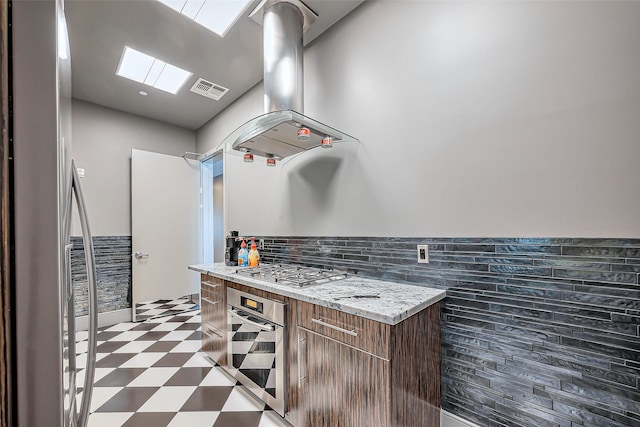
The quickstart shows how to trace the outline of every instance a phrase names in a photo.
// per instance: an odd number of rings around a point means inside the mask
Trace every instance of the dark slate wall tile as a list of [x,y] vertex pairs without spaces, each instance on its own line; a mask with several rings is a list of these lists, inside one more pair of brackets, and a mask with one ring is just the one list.
[[496,252],[496,246],[489,244],[481,244],[445,244],[445,251],[450,252],[488,252],[492,253]]
[[505,416],[510,418],[519,424],[512,424],[515,425],[525,425],[551,427],[556,427],[560,426],[565,427],[571,427],[571,421],[568,419],[560,415],[555,415],[550,412],[546,412],[534,406],[529,406],[510,400],[505,400],[504,405],[496,404],[496,411],[498,411]]
[[569,382],[562,382],[562,390],[572,393],[582,395],[606,404],[614,405],[614,406],[637,414],[640,413],[640,394],[634,392],[621,389],[599,381],[597,379],[583,378],[580,379],[576,378]]
[[562,246],[562,255],[569,255],[589,257],[605,257],[628,258],[640,258],[640,247],[629,247],[619,246],[615,247],[609,246]]
[[640,248],[640,239],[614,239],[584,238],[574,238],[571,243],[575,246],[587,246],[591,247],[593,246],[616,247],[633,247]]
[[[588,327],[588,328],[605,332],[608,331],[638,337],[637,325],[629,321],[610,321],[562,313],[554,313],[554,320],[569,325],[573,325],[575,329]],[[632,319],[632,316],[627,318]]]
[[[266,236],[263,259],[296,262],[311,265],[343,268],[363,276],[444,289],[448,292],[442,307],[442,407],[481,426],[520,427],[557,426],[582,427],[590,426],[607,427],[640,426],[640,346],[640,239],[521,238],[338,237],[290,237]],[[431,263],[416,264],[416,244],[429,244]]]
[[[131,236],[93,236],[93,242],[95,254],[98,295],[98,309],[99,313],[128,308],[131,308],[131,253]],[[73,245],[71,253],[72,277],[75,296],[76,316],[82,316],[88,314],[88,291],[83,240],[79,237],[72,237],[71,241]]]
[[534,244],[529,244],[525,245],[496,245],[496,253],[516,253],[539,254],[554,254],[559,255],[561,252],[561,246],[549,246]]
[[563,292],[563,300],[569,302],[575,302],[583,304],[592,305],[602,308],[611,309],[628,310],[640,310],[640,300],[630,298],[621,296],[612,296],[597,294],[574,292]]
[[542,259],[534,259],[533,264],[537,266],[548,266],[562,268],[568,268],[580,270],[603,271],[610,271],[611,267],[611,263],[607,261],[605,262],[597,262],[588,260],[580,259],[569,260],[565,259],[553,259],[546,257]]
[[587,340],[568,337],[561,337],[561,344],[571,347],[588,350],[595,353],[608,355],[615,358],[623,360],[628,360],[636,362],[640,362],[640,352],[632,349],[618,347],[604,343],[595,342]]
[[603,282],[628,283],[634,284],[637,283],[637,274],[633,273],[611,272],[580,270],[555,268],[553,270],[553,277],[566,278]]
[[547,298],[552,299],[562,299],[562,291],[556,290],[552,290],[529,287],[518,286],[508,285],[498,285],[496,288],[496,292],[506,294],[519,295],[523,297],[530,297],[543,299]]
[[490,271],[496,273],[505,273],[514,275],[535,276],[539,276],[546,277],[551,275],[552,269],[548,267],[520,266],[521,265],[490,265]]
[[[628,264],[612,263],[611,266],[611,270],[614,272],[625,272],[636,273],[636,274],[640,273],[640,265]],[[637,282],[632,282],[635,283]]]

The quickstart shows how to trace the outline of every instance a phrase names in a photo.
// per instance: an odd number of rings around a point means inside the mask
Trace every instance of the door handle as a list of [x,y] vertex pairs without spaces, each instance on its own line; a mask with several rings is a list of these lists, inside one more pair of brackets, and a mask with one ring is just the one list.
[[149,254],[138,251],[134,255],[136,259],[144,259],[149,258]]

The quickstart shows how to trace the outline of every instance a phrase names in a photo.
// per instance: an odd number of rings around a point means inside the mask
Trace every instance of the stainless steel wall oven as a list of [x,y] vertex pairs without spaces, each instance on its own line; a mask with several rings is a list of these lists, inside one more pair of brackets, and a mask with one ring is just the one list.
[[285,304],[229,288],[227,292],[228,316],[228,332],[227,337],[228,365],[230,373],[240,382],[283,417],[285,413],[286,392],[285,373]]

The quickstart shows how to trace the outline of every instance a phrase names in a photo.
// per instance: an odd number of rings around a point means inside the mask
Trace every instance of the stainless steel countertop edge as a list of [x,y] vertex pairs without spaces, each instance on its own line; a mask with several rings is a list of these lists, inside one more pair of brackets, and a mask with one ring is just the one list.
[[[235,282],[241,284],[288,297],[334,309],[391,325],[395,325],[435,303],[445,298],[446,291],[417,285],[404,284],[354,276],[333,283],[316,285],[304,288],[300,288],[277,284],[235,274],[236,267],[226,266],[223,262],[214,264],[206,264],[188,265],[189,269],[214,277]],[[378,289],[382,292],[394,291],[394,297],[401,293],[408,299],[399,302],[397,297],[390,301],[382,301],[371,299],[358,300],[357,298],[346,303],[335,300],[351,299],[347,296],[338,296],[331,299],[331,292],[341,288],[357,286],[358,290],[365,285],[368,291],[374,291]],[[396,304],[401,307],[390,307],[390,304]],[[356,293],[356,288],[348,291]],[[322,295],[312,295],[320,292]]]

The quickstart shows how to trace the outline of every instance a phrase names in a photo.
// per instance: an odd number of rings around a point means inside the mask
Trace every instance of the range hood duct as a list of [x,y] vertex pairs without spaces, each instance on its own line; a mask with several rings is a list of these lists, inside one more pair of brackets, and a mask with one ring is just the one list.
[[[252,12],[251,17],[263,25],[264,63],[264,108],[265,114],[249,121],[232,133],[227,139],[235,150],[246,152],[263,157],[279,159],[321,146],[324,138],[331,138],[332,142],[357,141],[357,139],[304,115],[303,34],[317,19],[317,15],[299,0],[265,0]],[[299,138],[298,132],[302,127],[309,130],[308,138]]]
[[279,2],[267,7],[264,12],[263,27],[263,56],[264,108],[265,113],[282,110],[294,110],[304,115],[304,103],[303,48],[303,28],[304,18],[299,8],[290,2]]

